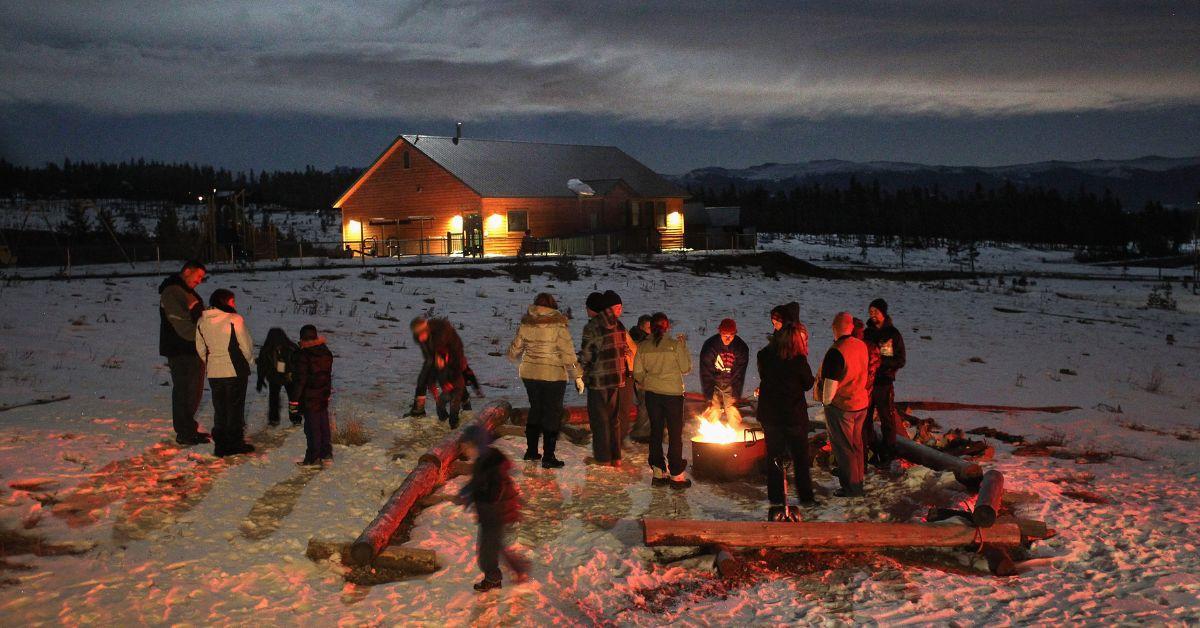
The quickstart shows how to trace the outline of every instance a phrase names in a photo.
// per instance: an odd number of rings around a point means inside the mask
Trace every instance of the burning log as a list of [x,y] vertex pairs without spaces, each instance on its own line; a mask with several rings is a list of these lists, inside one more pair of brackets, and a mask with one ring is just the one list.
[[[976,545],[980,539],[978,527],[954,523],[898,523],[810,522],[785,523],[643,519],[644,542],[647,546],[670,545],[694,546],[721,545],[732,547],[777,548],[803,548],[811,550],[831,550],[857,551],[887,548],[925,547],[959,547]],[[988,530],[985,539],[986,544],[1002,547],[1016,547],[1022,543],[1021,529],[1016,522],[1000,522]]]
[[[401,485],[389,498],[376,517],[350,546],[350,558],[353,564],[361,565],[371,563],[389,543],[391,538],[418,500],[434,491],[447,477],[450,464],[459,457],[460,428],[450,434],[418,459],[417,465]],[[492,432],[508,419],[512,407],[506,402],[501,401],[490,405],[481,412],[475,423]]]
[[1002,473],[996,470],[990,470],[983,474],[973,513],[973,519],[976,525],[982,528],[989,528],[995,523],[1001,504],[1004,488],[1004,479]]
[[924,445],[919,444],[905,437],[897,436],[895,446],[898,453],[901,457],[911,462],[939,471],[949,471],[953,472],[957,481],[971,489],[978,487],[983,475],[982,469],[979,464],[956,457]]

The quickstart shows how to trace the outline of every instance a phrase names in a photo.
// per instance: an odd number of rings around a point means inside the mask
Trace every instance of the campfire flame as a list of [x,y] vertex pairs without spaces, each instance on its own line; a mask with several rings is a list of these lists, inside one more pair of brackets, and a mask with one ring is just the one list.
[[697,434],[693,440],[697,442],[716,443],[727,443],[740,442],[744,440],[743,435],[739,434],[735,428],[717,420],[710,419],[700,416]]

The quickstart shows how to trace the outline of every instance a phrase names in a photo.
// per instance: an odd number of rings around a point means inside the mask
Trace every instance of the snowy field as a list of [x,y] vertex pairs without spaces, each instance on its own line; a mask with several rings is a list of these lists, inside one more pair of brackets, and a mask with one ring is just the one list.
[[[167,368],[157,353],[157,277],[0,283],[0,405],[69,393],[70,400],[0,412],[0,521],[6,536],[39,535],[33,554],[7,549],[0,565],[0,614],[8,625],[65,624],[559,624],[704,625],[806,623],[1030,624],[1142,622],[1186,625],[1200,622],[1200,318],[1200,298],[1175,284],[1176,311],[1144,308],[1155,281],[1124,276],[1121,270],[1072,266],[1067,253],[986,249],[979,270],[1007,273],[1002,286],[990,281],[833,281],[749,271],[703,276],[639,258],[581,261],[586,277],[567,284],[539,274],[521,285],[504,276],[462,280],[395,275],[411,269],[334,268],[214,275],[199,289],[231,288],[258,342],[275,325],[293,336],[309,321],[323,330],[335,355],[335,420],[364,422],[373,439],[361,447],[335,446],[333,466],[317,471],[296,467],[305,446],[302,430],[265,427],[266,396],[249,391],[248,430],[260,452],[221,460],[206,446],[180,450],[172,439]],[[614,288],[624,297],[627,324],[656,309],[668,312],[695,352],[723,316],[734,316],[752,351],[763,345],[772,305],[796,299],[810,331],[813,367],[831,341],[829,319],[844,308],[864,317],[868,301],[884,296],[908,346],[908,363],[897,383],[897,399],[1082,408],[1061,414],[926,413],[947,429],[987,426],[1031,439],[1060,438],[1070,450],[1114,454],[1103,462],[1012,455],[1012,446],[994,441],[996,458],[983,464],[1003,471],[1016,514],[1047,522],[1060,536],[1037,544],[1016,578],[994,578],[965,552],[746,555],[750,574],[732,583],[715,578],[709,557],[665,564],[641,544],[640,517],[759,520],[767,513],[764,486],[697,484],[685,493],[652,486],[641,447],[622,470],[585,466],[591,448],[561,442],[566,468],[552,472],[519,461],[522,439],[501,439],[528,504],[517,542],[535,564],[531,582],[475,594],[474,515],[446,502],[421,511],[407,545],[436,549],[446,567],[435,575],[373,586],[348,585],[337,562],[312,562],[303,555],[310,536],[350,540],[358,534],[426,448],[447,432],[434,418],[403,420],[421,358],[406,329],[410,317],[427,311],[460,322],[469,357],[488,397],[527,405],[515,368],[502,357],[525,307],[544,289],[576,313],[570,328],[578,344],[586,293]],[[817,468],[819,506],[803,510],[806,521],[917,521],[932,503],[949,506],[968,498],[949,477],[911,466],[900,478],[868,474],[866,501],[833,498],[834,478]],[[819,264],[828,255],[858,259],[858,249],[778,239],[769,246]],[[1111,280],[1037,278],[1014,289],[1015,272],[1111,274]],[[906,257],[908,268],[948,268],[941,251]],[[888,266],[891,253],[872,248],[867,262]],[[211,404],[206,392],[199,420],[211,427]]]

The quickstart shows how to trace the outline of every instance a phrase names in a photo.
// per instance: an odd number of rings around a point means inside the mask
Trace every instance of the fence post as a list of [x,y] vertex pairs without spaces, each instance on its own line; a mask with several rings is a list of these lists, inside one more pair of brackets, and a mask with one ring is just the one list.
[[303,244],[302,240],[298,242],[299,254],[299,267],[303,269],[304,263]]
[[156,272],[161,272],[161,256],[160,245],[156,243],[155,247],[156,255]]
[[611,256],[612,251],[611,242],[611,234],[606,234],[606,257]]

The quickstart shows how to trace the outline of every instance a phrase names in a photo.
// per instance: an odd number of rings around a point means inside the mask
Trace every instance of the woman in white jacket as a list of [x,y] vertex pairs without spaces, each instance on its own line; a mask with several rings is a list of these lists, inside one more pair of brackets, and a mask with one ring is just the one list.
[[214,409],[214,427],[212,431],[215,455],[221,457],[255,451],[253,445],[244,442],[245,414],[245,400],[253,352],[253,343],[243,318],[236,312],[234,295],[230,290],[218,289],[210,297],[210,308],[204,311],[197,325],[195,340],[197,353],[206,366]]
[[[583,393],[583,384],[566,317],[559,312],[554,297],[547,293],[540,293],[522,318],[520,326],[507,352],[508,358],[514,362],[519,362],[519,375],[525,386],[531,407],[526,422],[527,449],[523,460],[532,461],[541,460],[542,467],[550,469],[562,467],[564,463],[555,456],[556,443],[562,420],[564,396],[567,380],[574,380],[577,391]],[[539,438],[544,436],[544,455],[538,453]]]

